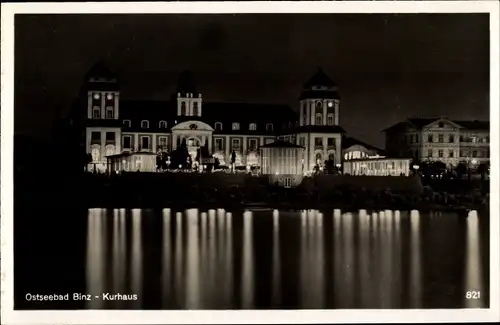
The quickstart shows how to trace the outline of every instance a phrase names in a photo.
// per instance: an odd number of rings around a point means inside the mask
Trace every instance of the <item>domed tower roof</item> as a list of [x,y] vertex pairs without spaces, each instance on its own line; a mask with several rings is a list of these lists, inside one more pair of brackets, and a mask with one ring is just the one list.
[[178,80],[177,89],[177,93],[181,93],[183,95],[190,93],[196,94],[197,93],[193,75],[190,71],[183,71],[180,75]]
[[311,98],[338,99],[340,98],[338,94],[338,88],[335,82],[319,67],[316,72],[303,86],[302,95],[301,93],[300,99]]
[[111,71],[106,64],[102,60],[90,68],[88,72],[85,75],[85,82],[86,88],[91,88],[95,90],[119,90],[119,83],[117,74]]

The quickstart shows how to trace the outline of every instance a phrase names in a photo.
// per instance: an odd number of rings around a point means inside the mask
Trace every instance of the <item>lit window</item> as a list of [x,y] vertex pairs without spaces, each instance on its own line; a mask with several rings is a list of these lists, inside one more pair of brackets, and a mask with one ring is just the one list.
[[93,119],[100,119],[100,107],[96,106],[94,106],[93,109]]
[[249,130],[254,131],[256,130],[256,123],[250,123],[249,126]]
[[94,148],[91,153],[93,161],[98,161],[100,157],[100,150],[98,148]]
[[114,114],[113,107],[107,107],[106,110],[106,118],[108,119],[112,119],[114,118]]
[[194,102],[193,105],[193,115],[198,116],[199,112],[198,114],[198,102]]
[[162,121],[159,122],[159,128],[167,128],[167,122],[162,120]]
[[222,123],[220,122],[216,122],[215,125],[215,130],[220,131],[222,130]]
[[145,120],[141,121],[141,128],[147,129],[148,127],[149,129],[149,121]]
[[273,131],[273,125],[272,123],[268,123],[267,125],[266,123],[266,130],[269,131]]
[[334,118],[333,114],[328,114],[327,119],[327,124],[330,125],[334,125]]
[[317,113],[316,116],[316,125],[320,125],[323,124],[322,118],[322,114],[321,113]]
[[239,123],[235,123],[237,122],[233,123],[232,124],[232,130],[239,130],[240,128],[240,127]]
[[129,120],[123,120],[123,124],[127,127],[131,127],[131,121]]
[[444,135],[443,134],[439,134],[438,137],[438,141],[439,143],[443,143],[444,141]]
[[238,139],[233,139],[232,142],[232,149],[234,150],[238,150],[240,146],[240,140]]

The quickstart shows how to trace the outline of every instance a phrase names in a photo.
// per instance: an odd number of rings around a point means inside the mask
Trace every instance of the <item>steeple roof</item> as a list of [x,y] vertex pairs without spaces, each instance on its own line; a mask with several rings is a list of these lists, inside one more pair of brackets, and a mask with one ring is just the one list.
[[336,83],[320,68],[319,68],[309,81],[305,83],[303,88],[306,89],[313,87],[326,87],[330,88],[332,87],[336,87]]
[[338,89],[336,83],[319,67],[315,74],[303,85],[303,89],[300,98],[300,100],[308,98],[327,99],[340,99],[340,96],[338,94]]

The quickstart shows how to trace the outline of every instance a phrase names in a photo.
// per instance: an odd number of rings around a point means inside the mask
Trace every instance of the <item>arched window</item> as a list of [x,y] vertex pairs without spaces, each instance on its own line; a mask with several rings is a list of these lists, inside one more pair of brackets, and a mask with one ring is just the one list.
[[186,104],[187,103],[183,101],[182,103],[181,101],[181,114],[179,115],[187,115]]
[[249,126],[249,130],[254,131],[256,130],[256,123],[250,123]]
[[141,123],[141,128],[145,129],[149,128],[149,121],[145,120],[142,120]]
[[316,125],[322,125],[323,123],[322,119],[322,115],[321,113],[317,113],[316,116]]
[[240,124],[236,122],[235,122],[233,123],[232,124],[232,130],[239,130],[240,128]]
[[268,123],[267,125],[266,123],[266,130],[269,131],[273,131],[273,125],[272,123]]
[[328,114],[327,119],[327,124],[330,125],[334,125],[334,115],[332,114]]
[[321,153],[317,153],[316,156],[316,162],[317,164],[321,164],[322,160],[322,155]]
[[167,122],[163,120],[159,122],[159,128],[167,128]]
[[222,123],[220,122],[215,122],[215,130],[220,131],[222,130]]
[[131,127],[131,121],[129,120],[123,120],[123,125],[127,127]]

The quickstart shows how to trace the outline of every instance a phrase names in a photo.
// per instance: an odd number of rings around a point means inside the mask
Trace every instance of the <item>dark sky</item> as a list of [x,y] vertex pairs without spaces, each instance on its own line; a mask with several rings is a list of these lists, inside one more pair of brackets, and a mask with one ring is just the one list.
[[103,60],[123,78],[122,98],[167,99],[172,95],[179,73],[184,70],[192,70],[199,90],[207,101],[229,101],[286,103],[297,110],[301,85],[321,66],[338,84],[341,97],[340,122],[349,135],[382,147],[385,138],[380,130],[409,116],[446,116],[456,119],[489,119],[489,19],[487,14],[390,14],[384,15],[362,14],[268,14],[264,15],[33,15],[16,17],[15,50],[15,131],[48,138],[51,124],[58,111],[66,112],[79,91],[83,76],[94,63]]

